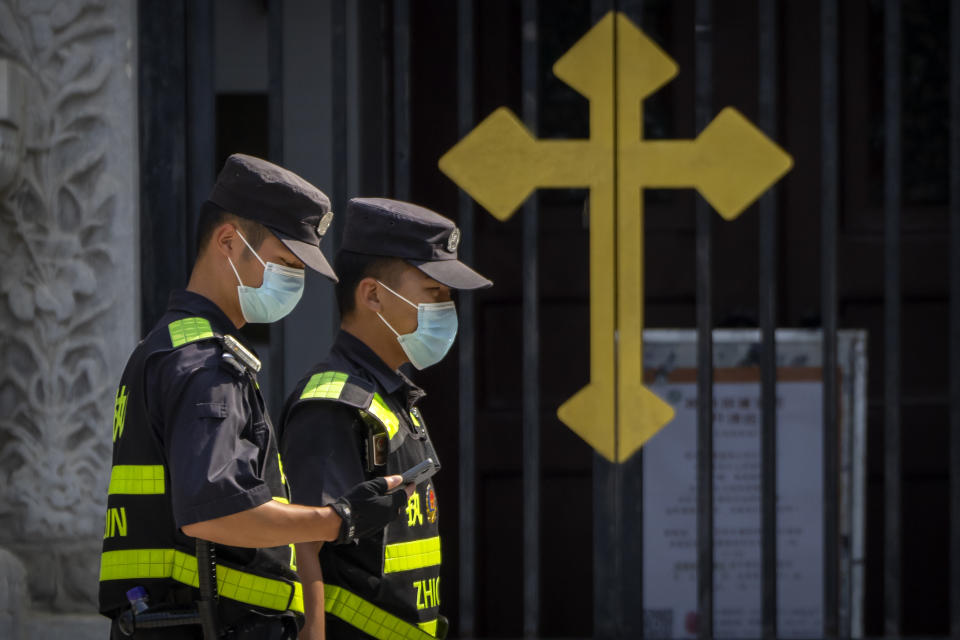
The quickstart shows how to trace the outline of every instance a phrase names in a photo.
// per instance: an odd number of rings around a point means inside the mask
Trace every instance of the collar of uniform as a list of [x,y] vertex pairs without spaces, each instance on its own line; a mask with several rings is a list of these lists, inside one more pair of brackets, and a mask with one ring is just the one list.
[[406,404],[408,409],[412,409],[416,404],[420,400],[427,395],[425,391],[414,383],[406,374],[403,370],[403,364],[400,369],[397,370],[397,373],[404,383],[406,387]]
[[168,311],[183,312],[191,315],[200,316],[210,321],[214,331],[221,334],[230,334],[243,342],[237,328],[221,309],[214,302],[199,294],[185,290],[175,290],[170,295],[168,306]]
[[406,380],[398,372],[391,370],[387,364],[367,345],[359,339],[341,328],[335,339],[334,348],[339,350],[360,367],[374,377],[376,383],[388,394],[392,394],[402,387],[406,385]]

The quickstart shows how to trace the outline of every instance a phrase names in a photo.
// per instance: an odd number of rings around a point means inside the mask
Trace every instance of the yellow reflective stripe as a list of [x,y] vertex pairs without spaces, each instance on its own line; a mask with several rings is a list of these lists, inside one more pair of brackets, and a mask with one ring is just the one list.
[[432,636],[436,636],[436,634],[438,623],[438,618],[430,621],[418,623],[418,627],[422,630],[428,633]]
[[302,613],[304,612],[302,584],[299,581],[294,583],[294,590],[293,597],[291,601],[289,609],[295,612]]
[[282,457],[278,451],[277,457],[278,455],[278,463],[281,479],[281,483],[286,486],[287,483],[287,478],[286,478],[282,461]]
[[315,374],[309,379],[299,399],[338,399],[348,378],[348,374],[337,372],[328,371]]
[[440,536],[430,538],[386,545],[385,550],[384,574],[417,569],[439,565],[441,561],[441,551]]
[[434,636],[407,622],[389,613],[343,588],[325,583],[325,611],[378,640],[432,640]]
[[285,497],[274,496],[272,499],[273,500],[283,504],[289,504],[289,500]]
[[422,426],[420,421],[418,417],[419,410],[415,408],[409,412],[411,418],[414,425],[418,427]]
[[200,340],[214,337],[211,326],[209,321],[204,318],[198,317],[192,317],[174,321],[168,325],[172,346],[177,347]]
[[[135,549],[104,552],[101,557],[100,581],[151,578],[169,578],[188,586],[199,587],[196,557],[174,549]],[[218,595],[247,604],[280,611],[290,610],[303,613],[302,591],[296,582],[292,589],[290,583],[245,572],[218,564],[217,569]]]
[[[266,608],[283,611],[293,607],[291,584],[281,581],[263,577],[218,565],[217,571],[218,585],[218,594],[223,597]],[[196,567],[196,562],[195,558],[189,556],[193,561]],[[300,602],[300,612],[304,611]]]
[[[217,564],[217,591],[220,596],[248,604],[281,611],[287,610],[292,594],[291,585],[282,581],[255,575]],[[194,556],[174,550],[172,578],[177,581],[195,587],[199,587],[197,561]]]
[[143,578],[163,578],[170,577],[172,572],[174,549],[137,549],[135,550],[107,551],[102,554],[101,559],[100,581]]
[[375,393],[370,406],[366,411],[378,419],[386,428],[389,438],[393,438],[398,431],[399,425],[399,418],[389,408],[379,393]]
[[165,474],[163,465],[116,465],[112,467],[108,495],[156,495],[165,493]]

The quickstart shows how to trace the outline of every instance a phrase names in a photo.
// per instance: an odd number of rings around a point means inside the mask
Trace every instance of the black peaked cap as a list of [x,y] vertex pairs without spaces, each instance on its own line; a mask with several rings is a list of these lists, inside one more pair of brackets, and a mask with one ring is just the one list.
[[323,192],[293,172],[262,159],[243,154],[234,154],[229,157],[220,173],[208,199],[222,209],[238,216],[264,225],[306,265],[334,281],[338,279],[329,263],[320,250],[320,243],[332,221],[333,214],[330,210],[330,200]]
[[458,247],[461,235],[453,221],[429,209],[409,203],[382,198],[354,198],[349,201],[341,249],[362,254],[403,259],[437,281],[451,288],[466,290],[490,287],[493,283],[460,261],[458,257]]

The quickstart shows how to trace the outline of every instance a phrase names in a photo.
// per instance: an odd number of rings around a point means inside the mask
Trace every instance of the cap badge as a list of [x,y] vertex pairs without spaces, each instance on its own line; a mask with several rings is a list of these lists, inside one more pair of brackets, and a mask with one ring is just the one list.
[[327,211],[322,217],[320,221],[317,226],[317,231],[318,235],[322,238],[328,230],[332,223],[335,214],[331,211]]
[[456,252],[461,236],[460,230],[455,227],[448,238],[446,247],[448,252]]

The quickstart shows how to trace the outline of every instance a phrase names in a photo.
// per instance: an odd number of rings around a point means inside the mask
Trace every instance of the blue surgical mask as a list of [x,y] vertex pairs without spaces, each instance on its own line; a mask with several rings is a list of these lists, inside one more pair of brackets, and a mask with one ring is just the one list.
[[272,323],[288,315],[295,307],[302,296],[305,280],[305,270],[287,267],[271,262],[264,262],[239,231],[238,235],[251,252],[264,267],[263,283],[260,287],[250,287],[243,285],[238,272],[228,256],[228,260],[238,280],[238,295],[242,313],[245,320],[251,323]]
[[398,341],[410,361],[416,368],[421,370],[442,360],[451,347],[455,339],[458,327],[458,320],[454,302],[428,303],[415,304],[380,282],[376,281],[385,289],[417,309],[418,323],[416,330],[412,333],[401,335],[378,313],[379,317],[396,336]]

